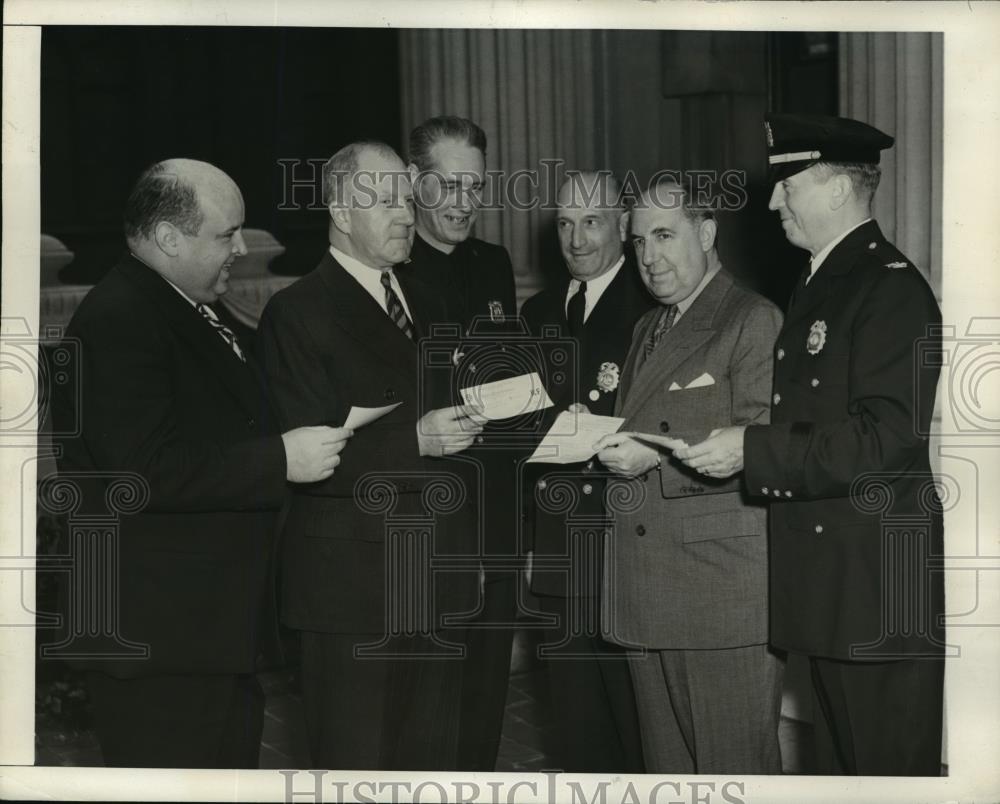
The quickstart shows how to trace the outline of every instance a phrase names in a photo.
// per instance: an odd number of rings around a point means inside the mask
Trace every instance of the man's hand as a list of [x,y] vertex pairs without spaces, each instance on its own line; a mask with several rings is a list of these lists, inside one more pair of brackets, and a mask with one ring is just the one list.
[[299,483],[308,483],[324,480],[332,475],[340,460],[339,454],[353,433],[352,429],[323,426],[310,426],[297,428],[282,434],[286,457],[287,470],[286,475],[288,481]]
[[453,454],[463,450],[472,444],[475,436],[481,433],[487,419],[481,415],[482,409],[472,404],[436,409],[425,414],[417,423],[417,433],[419,454],[423,456],[440,456]]
[[657,466],[660,460],[660,455],[658,451],[625,434],[613,433],[601,438],[593,447],[598,451],[597,457],[606,467],[617,474],[629,477],[635,477],[643,474]]
[[745,426],[713,429],[708,438],[698,444],[674,451],[674,456],[693,469],[704,475],[715,478],[726,478],[730,477],[743,469],[743,447]]

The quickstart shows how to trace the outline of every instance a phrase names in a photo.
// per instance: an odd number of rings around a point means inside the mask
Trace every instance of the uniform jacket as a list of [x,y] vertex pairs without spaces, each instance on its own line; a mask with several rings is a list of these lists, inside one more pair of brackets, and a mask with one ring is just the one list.
[[[455,353],[452,389],[454,401],[461,403],[459,389],[523,374],[524,363],[513,356],[524,336],[518,322],[513,269],[507,249],[472,237],[456,245],[450,255],[433,248],[416,233],[409,261],[397,268],[399,276],[411,276],[431,286],[444,302],[447,315],[431,324],[452,326],[455,338]],[[512,556],[518,553],[517,540],[520,524],[515,504],[519,462],[524,456],[523,446],[513,432],[523,422],[514,419],[488,425],[474,446],[461,454],[473,473],[484,505],[477,511],[480,553],[496,556]]]
[[[572,369],[559,371],[555,365],[547,374],[549,392],[554,404],[546,421],[546,431],[557,414],[577,402],[587,405],[590,412],[599,415],[613,415],[621,371],[628,353],[636,320],[656,304],[643,285],[633,256],[629,251],[625,261],[592,310],[585,323],[582,339],[572,342]],[[568,527],[573,521],[583,530],[606,517],[603,501],[607,473],[596,459],[581,464],[561,465],[557,468],[541,465],[528,490],[528,508],[533,511],[535,569],[532,578],[532,590],[539,594],[566,596],[567,568],[544,571],[545,559],[569,555]],[[567,275],[565,280],[527,300],[522,307],[522,315],[531,333],[538,338],[544,337],[546,328],[554,329],[560,339],[570,339],[566,314]],[[588,568],[578,570],[577,579],[601,579],[600,552],[583,549],[579,557],[595,559]],[[587,589],[580,585],[575,594],[597,595],[600,585]],[[572,487],[573,508],[565,510],[567,486]]]
[[[697,474],[665,455],[661,469],[633,481],[618,480],[607,496],[616,513],[603,598],[610,641],[659,649],[712,649],[762,644],[767,641],[767,559],[765,507],[746,503],[738,477],[720,482]],[[641,365],[645,342],[656,323],[658,309],[639,319],[623,374],[615,411],[626,419],[622,430],[669,435],[696,444],[715,427],[767,422],[773,343],[781,324],[781,313],[767,300],[736,285],[727,273],[719,271]],[[714,382],[691,388],[685,387],[707,374]]]
[[67,329],[67,343],[77,343],[76,382],[56,387],[80,390],[55,396],[56,430],[66,432],[81,424],[81,435],[66,440],[58,468],[61,475],[81,472],[103,474],[104,479],[82,480],[81,513],[107,511],[104,496],[111,483],[107,476],[128,471],[144,478],[149,499],[139,512],[119,517],[120,550],[118,567],[120,634],[126,641],[149,645],[148,660],[89,660],[85,665],[123,677],[169,673],[252,673],[261,644],[276,641],[271,568],[275,516],[286,494],[284,449],[268,395],[252,358],[243,364],[200,314],[157,273],[127,255],[84,298]]
[[[750,492],[771,498],[771,639],[777,646],[807,654],[856,659],[850,648],[872,643],[891,655],[932,651],[941,634],[936,624],[929,633],[894,627],[883,637],[883,595],[898,587],[883,582],[882,516],[912,516],[925,522],[928,550],[941,554],[942,521],[930,481],[927,439],[940,363],[921,358],[920,345],[940,356],[940,334],[929,335],[929,328],[941,323],[939,310],[930,288],[915,267],[887,240],[873,220],[855,230],[836,246],[807,285],[797,288],[776,345],[771,426],[748,428],[745,438],[745,477]],[[944,606],[941,573],[928,574],[925,557],[916,553],[913,564],[898,568],[908,584],[920,584],[920,596],[910,629],[931,622]],[[866,476],[874,485],[863,486]]]
[[[387,529],[396,521],[400,527],[434,524],[434,556],[474,551],[471,516],[477,506],[460,461],[419,456],[416,427],[423,412],[452,403],[445,389],[439,394],[423,386],[418,371],[418,345],[406,337],[373,299],[327,252],[315,270],[273,296],[262,315],[259,337],[262,358],[283,426],[342,425],[352,406],[374,407],[403,403],[389,414],[357,430],[340,455],[342,461],[330,478],[319,483],[295,485],[283,531],[282,618],[292,628],[330,633],[383,633],[386,626]],[[399,277],[418,337],[426,333],[430,322],[447,317],[439,295],[422,283],[402,272]],[[438,573],[433,579],[438,593],[436,615],[465,609],[476,579],[474,573]]]

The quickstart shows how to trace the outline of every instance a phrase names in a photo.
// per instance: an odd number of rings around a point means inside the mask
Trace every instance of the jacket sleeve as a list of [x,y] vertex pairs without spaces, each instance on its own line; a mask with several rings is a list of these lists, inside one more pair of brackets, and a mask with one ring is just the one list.
[[940,311],[917,271],[888,270],[879,265],[880,275],[871,285],[854,321],[848,364],[848,404],[841,419],[821,422],[802,421],[747,428],[744,444],[745,477],[751,494],[762,487],[778,487],[801,499],[849,496],[853,481],[862,473],[905,470],[916,452],[927,448],[926,437],[940,368],[933,365],[917,365],[915,346],[928,335],[928,326],[940,322]]
[[80,343],[78,398],[57,400],[57,415],[77,415],[82,425],[82,446],[90,456],[83,464],[104,471],[130,471],[142,476],[149,485],[150,497],[146,512],[195,512],[278,509],[284,500],[286,467],[283,443],[279,435],[250,437],[243,440],[193,439],[185,434],[176,401],[180,379],[175,375],[171,344],[144,319],[142,311],[134,308],[86,321],[69,332]]
[[[260,354],[282,426],[285,430],[305,426],[342,426],[352,403],[345,395],[341,385],[327,374],[320,356],[325,351],[314,339],[301,317],[272,300],[265,309],[258,332]],[[326,480],[301,486],[307,493],[319,496],[353,497],[356,481],[367,473],[414,474],[416,484],[422,471],[447,469],[445,462],[420,456],[417,436],[418,400],[408,401],[376,422],[357,429],[340,454],[341,461],[331,477]]]

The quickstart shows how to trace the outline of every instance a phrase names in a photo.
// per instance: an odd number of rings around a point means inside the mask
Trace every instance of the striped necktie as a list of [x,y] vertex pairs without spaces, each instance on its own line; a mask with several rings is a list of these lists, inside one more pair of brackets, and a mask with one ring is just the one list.
[[385,299],[387,314],[396,325],[410,340],[414,340],[414,330],[400,299],[391,284],[391,270],[384,270],[381,274],[381,282],[385,290]]
[[210,308],[203,304],[197,304],[196,309],[214,329],[218,332],[221,337],[230,347],[234,353],[242,362],[246,362],[245,356],[237,341],[235,334],[217,318],[216,313]]
[[657,323],[646,342],[644,351],[645,357],[649,357],[661,340],[664,334],[672,327],[677,315],[677,309],[676,305],[669,305],[660,311],[658,318]]

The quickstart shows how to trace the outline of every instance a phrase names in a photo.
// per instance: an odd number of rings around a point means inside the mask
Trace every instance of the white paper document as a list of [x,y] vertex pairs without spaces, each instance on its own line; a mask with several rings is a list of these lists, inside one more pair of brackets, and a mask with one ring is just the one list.
[[626,419],[622,418],[564,411],[556,419],[528,462],[565,464],[586,461],[595,455],[593,445],[604,436],[618,431]]
[[403,402],[399,402],[394,404],[386,406],[373,408],[352,406],[344,423],[343,427],[352,429],[356,429],[375,421],[398,407]]
[[483,416],[490,420],[499,420],[535,412],[554,405],[547,393],[537,372],[462,389],[461,394],[464,404],[475,405],[483,409]]
[[671,438],[666,436],[634,432],[628,432],[624,434],[641,441],[663,447],[672,451],[678,449],[685,448],[689,446],[684,440],[676,438]]

